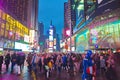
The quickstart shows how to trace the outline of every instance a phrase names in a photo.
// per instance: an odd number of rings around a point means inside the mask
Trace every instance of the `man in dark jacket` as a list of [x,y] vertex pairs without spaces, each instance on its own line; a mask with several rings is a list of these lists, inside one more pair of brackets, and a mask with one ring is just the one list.
[[11,57],[10,59],[10,53],[9,52],[5,55],[5,60],[6,70],[7,72],[9,67],[10,61]]
[[12,53],[11,60],[11,64],[12,62],[11,69],[11,73],[13,73],[13,69],[16,63],[17,59],[16,53],[14,53],[13,55]]
[[1,53],[0,55],[0,74],[1,74],[3,61],[3,57]]

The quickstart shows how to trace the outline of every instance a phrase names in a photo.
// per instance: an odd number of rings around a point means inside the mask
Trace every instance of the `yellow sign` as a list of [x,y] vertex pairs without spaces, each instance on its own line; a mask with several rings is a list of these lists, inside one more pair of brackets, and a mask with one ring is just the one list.
[[29,29],[18,21],[14,19],[14,18],[7,14],[6,15],[6,22],[7,20],[6,25],[6,29],[12,31],[12,32],[16,32],[22,36],[27,35],[29,35]]

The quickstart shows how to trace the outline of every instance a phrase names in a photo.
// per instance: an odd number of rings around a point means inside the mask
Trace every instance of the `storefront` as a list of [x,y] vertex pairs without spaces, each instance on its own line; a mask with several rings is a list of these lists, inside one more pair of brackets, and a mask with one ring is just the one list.
[[120,13],[116,13],[118,14],[115,13],[120,10],[116,10],[116,11],[107,13],[103,15],[96,18],[93,22],[93,23],[88,26],[90,30],[90,37],[89,42],[90,48],[96,48],[97,45],[97,48],[107,48],[116,49],[120,48],[120,15],[119,15]]
[[84,30],[79,32],[76,37],[76,52],[82,53],[86,52],[84,51],[87,50],[89,46],[88,44],[89,36],[89,30],[87,29]]

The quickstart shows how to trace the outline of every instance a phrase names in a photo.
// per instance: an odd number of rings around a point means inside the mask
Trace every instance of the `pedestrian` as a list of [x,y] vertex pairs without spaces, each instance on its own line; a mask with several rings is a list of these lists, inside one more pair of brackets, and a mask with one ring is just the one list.
[[5,59],[6,71],[7,72],[9,67],[11,56],[10,58],[10,53],[9,52],[5,55]]
[[115,71],[115,66],[114,57],[110,55],[107,61],[107,65],[106,76],[107,80],[115,80],[113,79],[118,80],[117,75]]
[[59,76],[61,74],[61,70],[62,60],[60,55],[59,54],[56,60],[56,63],[55,63],[57,67],[57,72]]
[[42,69],[42,60],[40,56],[39,55],[38,65],[41,73]]
[[63,67],[66,71],[67,69],[67,56],[65,54],[62,58],[63,63]]
[[21,55],[18,53],[16,57],[16,61],[17,67],[18,69],[17,70],[19,76],[21,73],[21,67],[20,69],[21,63]]
[[105,75],[106,67],[105,58],[104,60],[103,56],[100,56],[100,67],[101,75],[105,76],[103,75]]
[[92,51],[90,50],[88,50],[86,56],[83,60],[83,69],[82,80],[92,80],[93,78],[93,76],[95,72],[94,68],[94,64],[92,60]]
[[44,63],[44,68],[45,78],[48,79],[49,79],[49,69],[48,64],[49,60],[48,62],[48,56],[46,54],[43,61]]
[[3,55],[1,53],[0,56],[0,75],[2,71],[2,69],[3,59]]
[[35,52],[32,58],[32,69],[35,74],[36,75],[37,75],[37,71],[38,61],[38,56]]
[[13,70],[15,65],[17,61],[17,59],[16,52],[14,52],[11,56],[11,73],[13,73]]
[[24,68],[24,64],[26,56],[25,53],[22,52],[21,57],[20,55],[21,59],[21,63],[20,68],[22,70]]
[[74,75],[74,64],[73,59],[73,55],[70,55],[69,62],[68,61],[69,65],[70,68],[69,69],[69,74],[72,78]]
[[28,70],[31,74],[32,66],[32,58],[33,54],[30,52],[27,57],[26,61],[28,65]]

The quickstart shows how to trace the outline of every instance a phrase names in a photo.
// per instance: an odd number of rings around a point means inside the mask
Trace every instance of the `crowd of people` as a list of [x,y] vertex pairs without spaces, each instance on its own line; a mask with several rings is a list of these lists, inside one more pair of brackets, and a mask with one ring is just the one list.
[[[27,61],[29,65],[28,66],[30,73],[32,69],[37,73],[38,72],[42,70],[43,69],[45,73],[45,77],[48,78],[50,77],[52,71],[56,70],[58,75],[60,75],[64,69],[65,70],[67,71],[70,76],[74,76],[78,73],[81,73],[82,75],[82,80],[94,80],[99,76],[106,77],[107,80],[112,80],[116,79],[117,80],[116,67],[115,69],[116,64],[120,64],[115,62],[119,62],[118,61],[118,58],[117,61],[115,61],[116,57],[115,54],[112,53],[106,54],[95,53],[94,55],[90,49],[88,52],[87,50],[87,54],[76,54],[72,53],[64,54],[63,53],[57,54],[32,54],[30,53],[27,58]],[[90,68],[92,65],[92,73],[90,73],[91,70],[88,70],[89,66]]]
[[[17,71],[19,75],[21,73],[22,69],[24,66],[25,57],[25,53],[21,52],[15,52],[11,54],[9,50],[8,52],[4,54],[0,54],[0,75],[2,72],[2,65],[4,64],[6,67],[6,72],[8,72],[9,68],[9,66],[12,66],[10,67],[11,69],[10,68],[11,71],[9,72],[13,73],[14,72],[14,68],[17,64],[17,70],[19,71]],[[10,65],[10,64],[11,64],[12,65]]]
[[120,60],[117,58],[115,57],[118,57],[119,53],[115,54],[111,53],[107,54],[103,54],[97,53],[93,54],[91,50],[88,50],[86,54],[82,54],[68,53],[67,54],[61,53],[47,53],[41,54],[43,53],[38,54],[34,53],[25,54],[21,52],[15,52],[12,54],[8,53],[4,55],[0,55],[0,73],[1,73],[3,61],[6,66],[6,71],[8,71],[11,62],[11,74],[12,72],[13,74],[15,65],[19,66],[18,67],[18,74],[21,74],[22,70],[23,69],[25,60],[26,60],[27,64],[28,70],[30,73],[34,73],[36,76],[39,72],[43,72],[45,76],[46,79],[49,79],[51,76],[53,71],[57,71],[56,72],[59,77],[61,75],[63,70],[67,72],[71,77],[75,76],[77,74],[81,74],[82,76],[81,75],[82,80],[97,80],[95,79],[99,76],[106,77],[107,80],[118,80],[118,75],[116,73],[116,64],[120,64],[119,63]]

